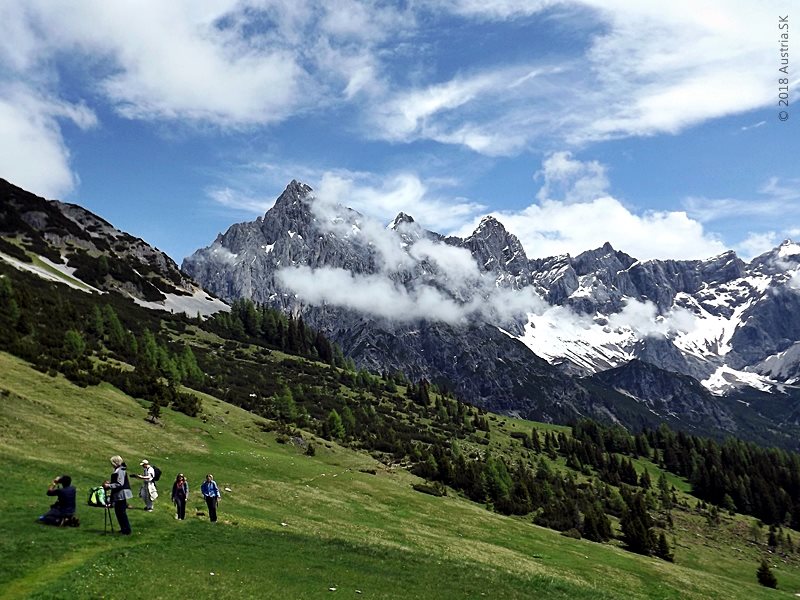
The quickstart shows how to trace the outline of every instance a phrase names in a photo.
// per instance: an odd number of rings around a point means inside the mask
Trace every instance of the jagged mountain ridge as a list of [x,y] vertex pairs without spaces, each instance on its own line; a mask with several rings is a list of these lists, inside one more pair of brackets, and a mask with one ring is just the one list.
[[[243,297],[248,290],[264,294],[257,299],[296,313],[340,343],[359,364],[374,370],[402,370],[415,379],[425,377],[457,392],[463,399],[500,412],[563,423],[583,415],[636,428],[666,421],[676,428],[719,436],[732,433],[761,442],[795,447],[800,427],[800,403],[789,393],[778,402],[765,392],[754,397],[737,390],[736,402],[715,399],[696,382],[642,361],[646,376],[630,379],[636,363],[614,363],[614,353],[598,377],[575,378],[576,362],[544,360],[532,352],[525,330],[530,318],[556,309],[587,317],[576,307],[615,303],[616,288],[578,303],[571,290],[579,289],[586,275],[626,282],[621,270],[636,266],[636,260],[607,246],[577,256],[529,260],[519,242],[497,220],[487,216],[468,238],[448,237],[426,230],[403,212],[386,228],[342,206],[318,208],[309,188],[295,181],[262,219],[233,226],[211,246],[194,254],[206,276],[228,282],[229,298]],[[228,307],[205,293],[164,254],[79,206],[44,200],[0,179],[0,260],[89,293],[117,292],[151,308],[206,314]],[[392,304],[369,296],[358,306],[343,305],[341,300],[312,302],[286,288],[285,272],[300,272],[313,264],[309,274],[317,290],[331,291],[323,276],[347,274],[343,287],[390,282],[402,308],[380,315],[380,305]],[[636,339],[637,354],[686,366],[688,357],[667,336]],[[786,379],[797,376],[797,346],[760,363],[764,370]],[[755,262],[761,275],[791,281],[784,264],[789,246],[779,250],[781,265],[766,256]],[[432,297],[448,310],[437,312],[418,311]],[[152,302],[144,298],[154,290],[166,299]],[[614,318],[596,314],[590,322]]]
[[[785,353],[800,340],[800,320],[796,317],[800,296],[792,285],[800,264],[800,246],[789,241],[747,265],[731,251],[704,261],[653,260],[641,262],[608,244],[573,257],[569,255],[529,260],[519,240],[492,217],[485,218],[472,235],[463,240],[422,230],[409,216],[401,213],[389,228],[400,234],[396,244],[408,252],[421,238],[468,250],[482,275],[496,287],[533,291],[546,302],[545,309],[532,307],[526,317],[502,324],[540,356],[572,373],[586,375],[619,366],[635,358],[703,380],[714,392],[725,392],[725,381],[764,385],[796,383],[798,349]],[[358,233],[364,217],[340,206],[336,230],[326,226],[312,209],[314,202],[310,187],[293,181],[269,212],[254,223],[237,224],[208,247],[185,259],[183,268],[216,293],[229,298],[244,297],[308,310],[302,298],[294,299],[273,276],[278,270],[299,266],[337,268],[361,275],[381,272],[380,253]],[[422,279],[452,293],[448,272],[423,259],[388,270],[388,277],[403,284]],[[653,311],[649,324],[630,326],[625,320],[649,315],[631,314],[631,307]],[[581,329],[575,334],[563,328],[565,314]]]
[[[295,312],[336,340],[359,365],[381,369],[396,368],[456,387],[471,400],[491,408],[541,418],[550,417],[533,388],[543,382],[518,381],[531,368],[548,381],[543,390],[559,389],[565,412],[592,414],[614,409],[596,405],[583,385],[567,376],[584,376],[614,370],[637,358],[662,370],[692,376],[718,395],[742,386],[774,391],[794,385],[799,371],[798,319],[790,313],[800,300],[793,287],[800,258],[800,246],[787,242],[747,265],[731,251],[708,260],[638,260],[608,245],[578,255],[529,259],[518,239],[493,217],[486,217],[468,238],[446,237],[426,230],[403,212],[378,237],[368,219],[343,206],[324,206],[307,185],[293,181],[263,218],[236,225],[185,260],[182,268],[214,293],[229,299],[244,297]],[[392,282],[398,300],[407,300],[406,293],[435,292],[452,301],[456,311],[482,303],[491,309],[496,289],[509,293],[502,299],[528,306],[510,314],[487,309],[473,310],[460,320],[422,314],[416,319],[382,313],[374,307],[343,297],[331,298],[317,289],[311,297],[288,284],[284,275],[295,271],[318,279],[316,288],[325,287],[321,276],[347,274],[339,283],[356,286],[379,278]],[[736,428],[723,404],[712,420],[722,427]],[[483,372],[458,359],[463,350],[483,365]],[[473,271],[464,276],[463,256],[470,256]],[[659,412],[639,397],[642,410]],[[514,346],[493,335],[497,328]],[[457,253],[443,261],[446,248]],[[519,352],[519,341],[531,352]],[[432,348],[445,348],[440,357]]]
[[[182,272],[171,258],[141,239],[119,230],[102,218],[78,205],[43,199],[0,178],[0,258],[22,268],[84,290],[99,293],[114,291],[129,297],[139,303],[155,308],[207,314],[225,309],[224,303],[209,296],[189,277]],[[36,257],[41,265],[32,264],[32,257]]]

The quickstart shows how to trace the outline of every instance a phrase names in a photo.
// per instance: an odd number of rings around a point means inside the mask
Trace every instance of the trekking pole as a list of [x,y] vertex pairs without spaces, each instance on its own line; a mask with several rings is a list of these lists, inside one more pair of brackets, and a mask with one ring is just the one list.
[[114,532],[113,519],[111,515],[111,506],[107,504],[105,508],[104,519],[104,534],[107,534],[107,529],[109,525],[111,530],[112,535]]

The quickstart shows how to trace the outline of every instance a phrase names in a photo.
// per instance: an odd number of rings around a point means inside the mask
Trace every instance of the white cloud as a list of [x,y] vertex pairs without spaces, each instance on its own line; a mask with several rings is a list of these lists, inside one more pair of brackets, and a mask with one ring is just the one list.
[[542,168],[535,176],[543,179],[543,185],[537,194],[537,199],[546,200],[556,197],[567,203],[593,200],[606,194],[609,186],[605,167],[595,160],[586,162],[573,159],[571,153],[567,151],[551,153],[544,161]]
[[405,172],[382,176],[373,174],[344,171],[325,171],[321,176],[315,191],[317,196],[327,202],[348,206],[362,213],[385,221],[393,218],[400,212],[406,212],[422,225],[446,229],[456,227],[486,207],[464,199],[441,197],[434,192],[416,174]]
[[[411,89],[396,89],[390,97],[373,106],[374,123],[383,121],[386,127],[375,130],[389,140],[431,139],[444,143],[462,145],[487,155],[514,154],[536,142],[582,145],[598,140],[676,132],[705,121],[770,105],[774,54],[774,24],[762,5],[753,1],[707,0],[700,4],[687,0],[663,4],[621,0],[530,1],[526,0],[432,0],[426,5],[475,21],[509,21],[535,16],[559,21],[578,20],[584,28],[594,23],[594,30],[582,29],[579,35],[590,43],[582,57],[562,49],[554,64],[544,65],[532,58],[530,64],[509,68],[505,62],[487,66],[467,77],[461,74]],[[512,71],[526,69],[537,73],[534,85]],[[713,90],[714,101],[708,101],[709,90]]]
[[183,119],[229,126],[270,123],[286,117],[300,104],[304,73],[293,54],[282,48],[269,45],[259,46],[258,41],[239,37],[237,30],[218,27],[221,20],[238,14],[237,1],[218,1],[199,10],[192,2],[146,2],[137,4],[84,2],[70,3],[35,2],[28,5],[33,26],[41,31],[43,40],[38,50],[44,64],[47,58],[71,51],[92,61],[102,58],[107,61],[105,70],[98,69],[98,87],[125,117],[147,119]]
[[96,125],[95,114],[84,106],[43,98],[34,90],[18,85],[6,88],[0,94],[0,173],[15,184],[35,193],[51,198],[62,197],[71,191],[77,182],[77,177],[72,171],[70,165],[70,155],[62,136],[59,120],[70,121],[83,129]]
[[609,326],[613,328],[624,328],[628,327],[641,336],[664,336],[677,331],[685,332],[694,330],[697,326],[698,318],[689,311],[680,307],[672,309],[663,315],[659,315],[656,305],[649,300],[644,302],[633,299],[629,299],[621,311],[610,315],[608,321]]
[[305,267],[280,270],[275,276],[281,284],[296,293],[300,299],[313,305],[326,303],[355,310],[370,315],[396,321],[413,321],[424,319],[455,324],[464,322],[469,313],[474,311],[476,307],[457,303],[431,286],[421,286],[410,291],[396,284],[383,274],[358,275],[342,269],[327,268],[313,269]]
[[407,140],[419,136],[424,138],[427,121],[438,114],[457,108],[494,89],[502,79],[502,75],[494,73],[483,73],[467,78],[457,78],[444,83],[410,91],[399,94],[386,104],[382,103],[374,120],[375,124],[382,128],[387,138],[391,140]]
[[124,117],[149,120],[178,120],[231,128],[251,127],[279,122],[310,107],[325,107],[334,97],[353,98],[360,90],[378,88],[380,66],[375,45],[414,26],[412,12],[351,0],[336,0],[322,5],[308,0],[215,0],[199,6],[190,0],[176,0],[166,3],[150,0],[136,3],[116,2],[31,0],[23,5],[3,1],[0,12],[0,57],[10,70],[7,76],[25,81],[47,79],[57,95],[58,65],[68,63],[84,68],[96,87],[83,93],[99,93]]
[[745,239],[740,242],[735,246],[735,250],[742,259],[747,261],[772,249],[780,243],[777,232],[771,231],[765,232],[750,232]]
[[765,125],[766,125],[766,121],[763,120],[756,123],[746,126],[739,127],[741,131],[747,131],[761,127]]
[[743,259],[748,260],[774,247],[781,239],[798,237],[798,228],[789,228],[779,231],[773,230],[777,218],[781,222],[796,222],[800,215],[800,180],[771,177],[758,190],[758,194],[746,199],[736,198],[721,198],[689,197],[684,200],[683,204],[690,216],[703,223],[730,221],[740,222],[746,218],[751,229],[763,224],[770,229],[763,231],[750,230],[746,238],[734,244],[734,248]]
[[563,0],[527,0],[523,1],[517,0],[431,0],[430,4],[449,10],[460,15],[473,17],[477,16],[487,18],[502,20],[516,17],[533,15],[549,7],[561,4]]
[[[520,211],[495,212],[494,216],[519,238],[529,257],[544,257],[568,253],[574,255],[609,242],[615,247],[641,260],[656,258],[684,259],[705,258],[719,254],[726,250],[725,246],[711,234],[705,232],[701,223],[691,218],[684,211],[645,211],[639,214],[606,193],[608,182],[603,165],[595,161],[579,161],[567,152],[556,152],[545,159],[537,176],[544,182],[537,195],[538,201]],[[458,235],[467,235],[477,226],[477,219],[456,230]]]
[[445,290],[418,280],[405,287],[391,279],[388,273],[358,274],[342,269],[326,267],[314,269],[304,266],[281,269],[275,275],[280,284],[298,296],[301,301],[314,305],[327,304],[350,309],[372,316],[398,322],[411,322],[423,320],[459,324],[475,320],[503,323],[530,312],[542,312],[545,308],[545,303],[532,289],[514,290],[495,288],[491,283],[480,287],[468,298],[459,298]]
[[206,191],[207,196],[222,206],[247,213],[263,214],[275,203],[274,199],[264,199],[256,198],[228,187],[221,188],[212,188]]
[[473,284],[481,279],[481,275],[474,258],[467,249],[452,246],[426,239],[422,239],[415,243],[409,250],[409,254],[418,261],[429,261],[435,264],[441,273],[445,274],[448,278],[456,281],[460,284]]
[[647,211],[641,214],[634,213],[613,197],[606,196],[587,202],[567,203],[551,200],[532,205],[518,213],[500,212],[495,215],[507,228],[519,238],[530,257],[543,257],[568,253],[574,256],[583,251],[600,246],[608,240],[615,248],[642,260],[654,258],[688,259],[705,258],[716,255],[727,250],[723,244],[704,231],[702,225],[680,211]]

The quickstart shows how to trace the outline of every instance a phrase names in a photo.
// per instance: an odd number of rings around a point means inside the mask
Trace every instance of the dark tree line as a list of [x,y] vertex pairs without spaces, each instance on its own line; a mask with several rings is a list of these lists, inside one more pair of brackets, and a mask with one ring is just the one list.
[[649,443],[655,450],[655,461],[671,472],[688,478],[692,485],[692,493],[705,501],[721,507],[754,516],[769,524],[787,524],[794,528],[800,528],[800,455],[781,449],[760,447],[752,443],[730,438],[721,443],[714,440],[674,432],[662,425],[657,429],[646,432]]
[[346,361],[340,348],[328,340],[324,334],[307,326],[301,316],[295,319],[292,315],[286,316],[281,312],[264,305],[257,305],[247,298],[233,301],[230,312],[219,312],[208,319],[205,325],[208,329],[228,338],[261,344],[289,353],[320,360],[333,366],[354,368],[351,362]]

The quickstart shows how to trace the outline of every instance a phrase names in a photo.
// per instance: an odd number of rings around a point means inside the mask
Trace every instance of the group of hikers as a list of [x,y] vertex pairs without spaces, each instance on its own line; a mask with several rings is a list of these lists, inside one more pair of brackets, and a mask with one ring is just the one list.
[[[106,508],[113,507],[119,526],[119,530],[122,535],[131,535],[131,528],[127,513],[129,506],[128,502],[133,496],[130,485],[126,464],[121,456],[116,455],[109,458],[114,470],[102,486],[106,493]],[[63,525],[78,526],[79,521],[76,515],[76,490],[69,475],[62,475],[53,479],[46,492],[48,496],[56,497],[56,501],[47,513],[39,517],[39,522],[50,525]],[[144,502],[144,510],[152,513],[154,501],[159,497],[156,483],[161,473],[144,458],[140,463],[142,474],[133,474],[132,477],[142,480],[139,496]],[[179,473],[172,486],[171,497],[176,509],[175,519],[184,520],[189,493],[188,481],[183,473]],[[209,521],[217,522],[217,508],[221,494],[212,474],[208,473],[200,489],[208,509]]]

